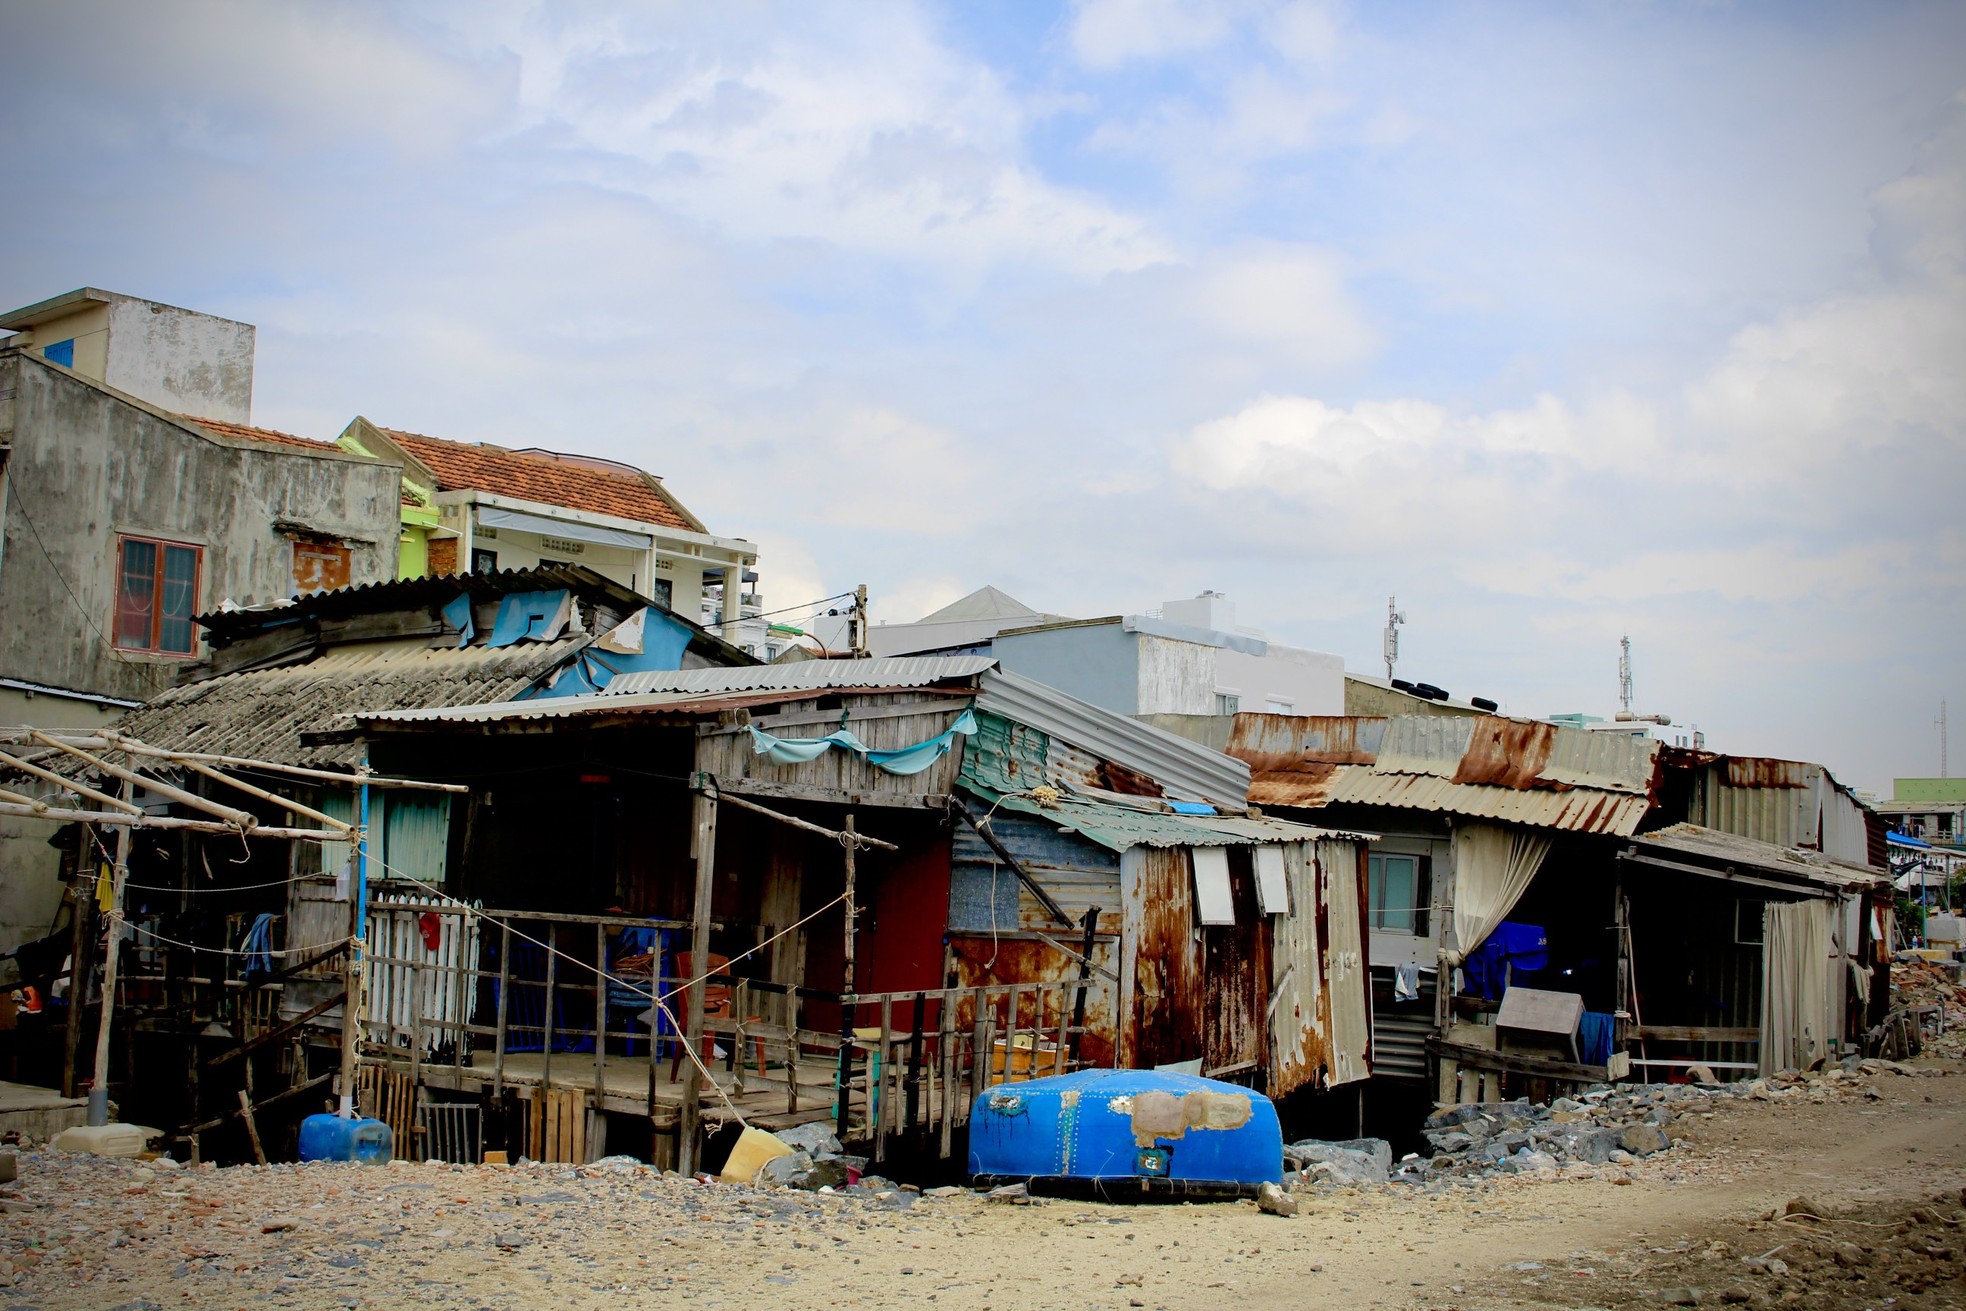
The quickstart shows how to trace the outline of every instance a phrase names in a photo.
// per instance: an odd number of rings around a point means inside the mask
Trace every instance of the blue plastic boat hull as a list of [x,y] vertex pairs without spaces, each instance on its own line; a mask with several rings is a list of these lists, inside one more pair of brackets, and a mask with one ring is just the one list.
[[1280,1183],[1283,1169],[1281,1131],[1270,1099],[1245,1087],[1185,1075],[1143,1070],[1089,1070],[1056,1077],[999,1085],[980,1094],[973,1105],[969,1133],[969,1171],[978,1185],[1030,1180],[1052,1191],[1087,1191],[1109,1196],[1167,1195],[1174,1196],[1247,1195],[1266,1182]]

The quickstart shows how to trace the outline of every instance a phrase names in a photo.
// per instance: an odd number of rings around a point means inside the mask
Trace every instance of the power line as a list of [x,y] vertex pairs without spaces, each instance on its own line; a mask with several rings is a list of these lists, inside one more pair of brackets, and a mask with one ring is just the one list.
[[81,600],[47,547],[21,494],[21,485],[17,475],[5,484],[12,490],[12,501],[18,508],[44,558],[74,606],[113,658],[142,671],[153,689],[158,687],[155,670],[146,664],[133,661],[122,655],[96,622],[93,614]]

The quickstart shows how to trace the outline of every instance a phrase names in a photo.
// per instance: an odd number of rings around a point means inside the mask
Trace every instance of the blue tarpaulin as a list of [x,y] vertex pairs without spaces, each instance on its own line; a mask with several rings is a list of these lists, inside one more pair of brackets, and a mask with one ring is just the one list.
[[870,749],[844,727],[820,739],[793,739],[781,738],[754,727],[750,729],[755,753],[777,764],[806,763],[836,747],[862,756],[872,764],[890,774],[905,776],[921,772],[948,753],[956,736],[976,733],[978,726],[973,711],[965,709],[949,728],[935,737],[909,747],[894,749]]
[[570,594],[566,589],[510,594],[502,599],[492,632],[485,645],[492,648],[511,646],[523,640],[548,641],[558,638],[566,626],[571,604]]
[[458,648],[469,644],[475,633],[471,601],[468,593],[460,593],[454,600],[444,606],[441,613],[444,620],[459,632]]
[[552,684],[533,693],[533,698],[554,698],[599,692],[618,674],[678,670],[693,632],[684,622],[651,607],[644,611],[640,629],[641,651],[625,652],[603,648],[601,642],[582,650],[574,661],[559,674]]

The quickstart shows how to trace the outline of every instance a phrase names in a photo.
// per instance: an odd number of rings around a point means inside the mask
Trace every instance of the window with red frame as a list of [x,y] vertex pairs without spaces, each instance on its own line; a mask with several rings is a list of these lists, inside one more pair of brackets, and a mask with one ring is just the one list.
[[191,616],[195,613],[202,552],[198,547],[134,537],[122,537],[119,544],[115,646],[121,649],[179,655],[195,654],[195,632]]

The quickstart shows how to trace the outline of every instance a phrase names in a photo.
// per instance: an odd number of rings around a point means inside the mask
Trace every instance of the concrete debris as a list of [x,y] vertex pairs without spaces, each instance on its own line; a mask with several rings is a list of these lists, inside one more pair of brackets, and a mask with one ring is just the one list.
[[1257,1205],[1261,1212],[1282,1217],[1294,1217],[1299,1211],[1299,1201],[1276,1183],[1265,1182],[1258,1188]]
[[1391,1145],[1384,1139],[1369,1138],[1343,1141],[1303,1140],[1286,1146],[1283,1150],[1286,1168],[1308,1181],[1340,1185],[1374,1185],[1388,1182],[1392,1164]]
[[829,1124],[823,1121],[815,1121],[810,1123],[777,1131],[775,1135],[779,1140],[794,1148],[805,1152],[814,1158],[830,1155],[837,1156],[843,1148]]
[[[1624,1084],[1597,1087],[1541,1106],[1526,1100],[1462,1104],[1440,1108],[1427,1119],[1423,1135],[1432,1153],[1424,1160],[1404,1162],[1386,1175],[1389,1182],[1432,1185],[1509,1175],[1556,1176],[1584,1170],[1616,1170],[1673,1148],[1670,1128],[1680,1117],[1703,1114],[1713,1105],[1731,1099],[1777,1102],[1804,1100],[1814,1102],[1880,1095],[1865,1081],[1887,1077],[1913,1077],[1936,1072],[1891,1061],[1854,1057],[1809,1073],[1794,1071],[1732,1083]],[[1375,1181],[1300,1162],[1324,1160],[1340,1148],[1357,1149],[1375,1140],[1346,1144],[1295,1144],[1285,1149],[1286,1164],[1301,1171],[1302,1184],[1361,1185]],[[1308,1151],[1312,1146],[1325,1148],[1325,1156]]]

